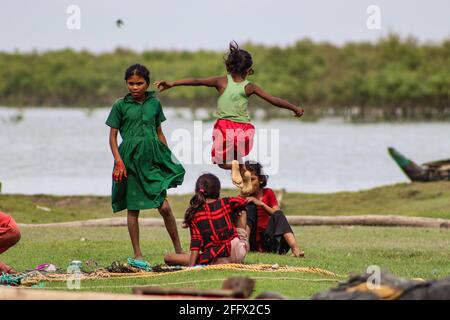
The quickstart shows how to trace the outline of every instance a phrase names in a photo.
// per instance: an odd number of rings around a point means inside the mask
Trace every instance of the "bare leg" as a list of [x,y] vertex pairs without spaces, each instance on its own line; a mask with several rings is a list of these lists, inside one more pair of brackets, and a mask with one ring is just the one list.
[[233,160],[231,164],[231,169],[232,181],[235,186],[241,189],[244,185],[243,183],[243,179],[240,170],[240,165],[238,161],[237,160]]
[[176,221],[170,206],[167,200],[164,200],[163,204],[158,208],[158,210],[162,217],[163,217],[166,228],[169,234],[176,252],[177,253],[183,253],[177,229]]
[[6,274],[16,274],[17,272],[13,268],[9,266],[4,263],[0,262],[0,276],[2,272]]
[[135,258],[136,259],[141,259],[143,258],[139,242],[139,222],[138,224],[139,211],[128,210],[127,219],[128,229],[130,236],[134,252]]
[[249,171],[245,171],[244,175],[242,176],[243,178],[243,186],[241,190],[242,194],[246,195],[247,196],[253,193],[253,188],[251,180],[251,174]]
[[171,265],[177,265],[188,266],[190,261],[190,254],[180,253],[169,253],[164,256],[165,263]]
[[296,257],[304,257],[304,252],[300,250],[300,249],[296,241],[294,234],[289,232],[282,235],[290,247],[293,255]]
[[240,228],[246,230],[247,228],[247,213],[244,209],[244,211],[241,211],[240,214],[236,220],[235,226],[236,228]]
[[240,212],[240,214],[236,220],[235,224],[236,230],[241,241],[245,241],[246,245],[246,250],[248,251],[250,250],[249,237],[249,233],[250,229],[247,225],[247,213],[245,210]]

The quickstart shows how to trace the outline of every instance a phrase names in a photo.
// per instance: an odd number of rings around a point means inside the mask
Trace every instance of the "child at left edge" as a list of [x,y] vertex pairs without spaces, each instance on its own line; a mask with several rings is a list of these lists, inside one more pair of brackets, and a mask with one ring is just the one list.
[[[135,258],[141,261],[143,257],[139,241],[139,227],[138,218],[141,210],[157,208],[162,217],[176,252],[183,253],[178,233],[176,222],[167,198],[167,189],[181,185],[184,179],[185,169],[175,158],[168,147],[167,142],[161,127],[161,123],[166,120],[160,101],[156,97],[154,91],[147,91],[150,84],[150,72],[144,65],[136,64],[129,67],[125,72],[125,80],[129,93],[124,97],[115,102],[105,124],[110,127],[110,136],[109,141],[114,160],[112,195],[112,207],[114,213],[122,210],[127,209],[127,223]],[[117,139],[118,131],[122,138],[122,143],[118,146]]]
[[[6,251],[17,243],[21,239],[21,234],[19,229],[14,219],[9,215],[0,211],[0,254]],[[13,274],[17,273],[13,268],[2,262],[0,262],[0,277],[4,273],[9,274]]]

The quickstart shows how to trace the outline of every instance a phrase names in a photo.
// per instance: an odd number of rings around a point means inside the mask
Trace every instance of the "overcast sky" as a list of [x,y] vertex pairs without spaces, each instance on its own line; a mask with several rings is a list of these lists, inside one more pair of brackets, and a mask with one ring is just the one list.
[[[390,32],[396,32],[403,36],[412,35],[423,42],[428,41],[438,42],[446,38],[450,38],[450,0],[306,0],[230,0],[226,1],[206,0],[73,0],[0,0],[0,51],[29,51],[35,49],[42,51],[69,47],[77,50],[86,49],[96,52],[110,51],[117,47],[126,47],[141,51],[145,49],[202,49],[226,50],[228,42],[233,39],[239,42],[249,41],[271,45],[289,45],[300,39],[307,37],[315,41],[328,41],[339,45],[348,41],[374,41]],[[368,29],[366,22],[374,14],[366,12],[369,5],[377,5],[380,10],[381,29]],[[73,25],[74,12],[66,13],[69,5],[76,5],[80,10],[80,29],[70,29],[66,26],[69,18]],[[115,24],[117,19],[122,19],[125,24],[119,28]]]

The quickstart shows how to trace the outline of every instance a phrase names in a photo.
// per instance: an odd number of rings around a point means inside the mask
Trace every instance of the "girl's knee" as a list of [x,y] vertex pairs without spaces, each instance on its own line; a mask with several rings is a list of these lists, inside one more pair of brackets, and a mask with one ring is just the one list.
[[137,218],[139,215],[140,211],[138,211],[128,210],[127,215],[133,217]]
[[164,259],[164,260],[166,264],[170,264],[173,263],[173,259],[172,255],[174,254],[170,253],[167,253],[169,254],[165,254]]
[[159,212],[162,217],[170,217],[172,214],[171,208],[167,202],[164,202],[159,209]]

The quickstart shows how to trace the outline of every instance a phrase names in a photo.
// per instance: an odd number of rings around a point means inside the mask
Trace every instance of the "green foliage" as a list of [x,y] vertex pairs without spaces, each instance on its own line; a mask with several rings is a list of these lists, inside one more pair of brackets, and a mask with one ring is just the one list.
[[[349,107],[358,107],[362,116],[370,109],[381,108],[385,114],[410,116],[417,109],[433,109],[447,114],[450,106],[450,39],[437,44],[419,43],[413,38],[402,39],[397,35],[391,34],[375,43],[348,43],[340,47],[327,43],[315,43],[307,38],[284,48],[257,45],[250,43],[241,45],[253,54],[255,74],[250,79],[272,94],[307,107],[330,108],[342,111]],[[139,53],[119,47],[112,53],[95,54],[85,51],[76,52],[69,49],[39,53],[0,53],[0,104],[15,106],[81,106],[85,107],[108,106],[117,98],[126,93],[123,77],[124,69],[134,63],[141,63],[150,67],[152,80],[163,79],[197,78],[225,74],[223,59],[226,52],[206,51],[170,51],[156,50]],[[175,89],[161,95],[163,102],[175,106],[214,106],[217,93],[213,90],[197,87],[186,87]],[[263,100],[253,100],[262,106],[267,107]]]

